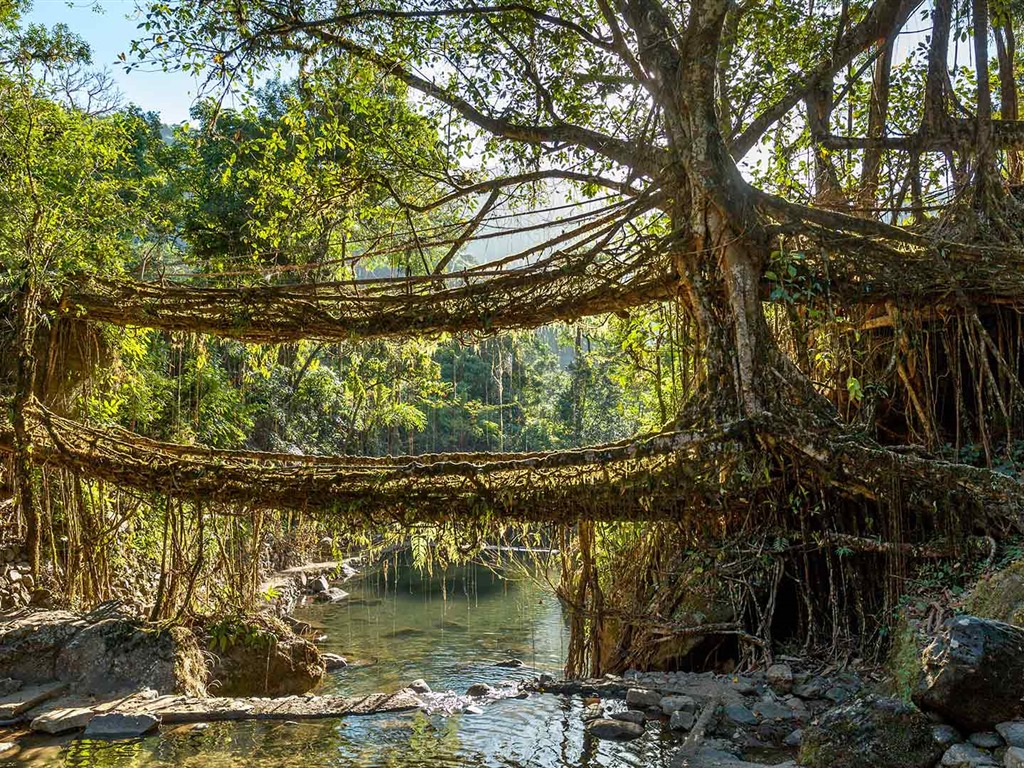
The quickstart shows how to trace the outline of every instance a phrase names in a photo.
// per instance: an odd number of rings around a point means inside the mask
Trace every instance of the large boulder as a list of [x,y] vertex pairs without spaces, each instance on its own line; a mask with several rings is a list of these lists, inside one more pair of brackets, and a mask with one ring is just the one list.
[[210,693],[219,696],[284,696],[308,693],[321,682],[326,671],[325,662],[315,645],[306,639],[296,635],[284,622],[265,616],[246,619],[235,619],[220,622],[209,630],[206,637],[208,649],[215,659],[210,674]]
[[991,730],[996,724],[1020,718],[1024,711],[1024,629],[998,621],[969,616],[959,616],[945,622],[941,631],[924,650],[922,658],[922,676],[912,699],[921,708],[935,713],[967,732]]
[[830,710],[810,726],[804,729],[798,763],[813,768],[930,768],[941,758],[943,750],[932,735],[932,722],[921,712],[897,699],[868,696]]
[[58,680],[71,684],[77,692],[89,695],[150,687],[161,693],[204,695],[206,670],[196,637],[185,627],[151,628],[131,619],[116,615],[96,621],[63,611],[40,611],[0,625],[0,667],[6,675],[28,683]]

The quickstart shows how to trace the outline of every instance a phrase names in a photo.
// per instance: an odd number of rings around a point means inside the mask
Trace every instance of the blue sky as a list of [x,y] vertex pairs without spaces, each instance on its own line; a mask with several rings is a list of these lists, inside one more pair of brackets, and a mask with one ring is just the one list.
[[109,68],[127,102],[136,104],[144,109],[160,112],[164,122],[173,124],[188,120],[190,107],[199,90],[199,85],[193,76],[176,72],[148,71],[138,69],[126,74],[123,63],[118,60],[119,53],[129,54],[131,40],[138,36],[135,0],[102,0],[95,2],[80,0],[69,4],[68,0],[34,0],[33,6],[26,18],[26,22],[46,24],[65,23],[89,43],[93,52],[93,61],[96,68]]

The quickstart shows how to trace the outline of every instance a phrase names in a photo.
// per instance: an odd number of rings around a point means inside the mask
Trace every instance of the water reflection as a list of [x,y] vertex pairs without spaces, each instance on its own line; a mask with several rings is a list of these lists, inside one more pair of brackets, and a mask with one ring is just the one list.
[[[190,726],[164,729],[162,735],[126,742],[27,740],[14,756],[0,754],[0,766],[53,765],[111,768],[134,766],[297,768],[329,767],[364,768],[586,768],[635,766],[666,768],[674,742],[654,725],[641,740],[627,744],[597,741],[585,735],[581,719],[582,701],[542,695],[524,699],[507,699],[486,705],[482,714],[445,717],[419,712],[288,724],[279,722],[221,723],[198,729]],[[344,585],[353,598],[348,604],[309,606],[299,616],[322,628],[329,637],[323,648],[361,662],[330,676],[324,691],[345,694],[395,690],[421,677],[436,690],[465,691],[470,684],[533,676],[542,671],[558,672],[562,664],[567,636],[560,605],[540,583],[481,567],[466,567],[428,578],[402,566],[387,575],[376,572]],[[494,666],[514,656],[527,664],[522,670]]]

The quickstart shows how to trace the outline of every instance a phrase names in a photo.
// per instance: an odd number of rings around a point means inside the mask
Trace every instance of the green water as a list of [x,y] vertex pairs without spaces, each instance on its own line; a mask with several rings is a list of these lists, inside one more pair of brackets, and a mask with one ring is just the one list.
[[[0,753],[0,766],[210,766],[390,768],[568,768],[578,766],[637,766],[663,768],[677,742],[653,725],[642,739],[626,744],[597,741],[583,733],[581,700],[536,694],[527,699],[507,699],[484,705],[482,714],[432,715],[416,712],[288,724],[280,722],[220,723],[201,729],[167,727],[159,735],[123,742],[97,742],[81,739],[20,741],[17,753]],[[561,608],[544,584],[476,565],[429,579],[401,566],[386,578],[378,572],[344,584],[353,599],[346,604],[307,606],[295,615],[322,628],[329,638],[321,647],[354,661],[353,666],[330,675],[320,692],[346,694],[396,690],[423,677],[435,692],[449,690],[462,694],[472,683],[485,682],[494,685],[547,672],[558,673],[564,661],[567,632]],[[521,670],[498,667],[494,663],[516,657],[526,664]]]

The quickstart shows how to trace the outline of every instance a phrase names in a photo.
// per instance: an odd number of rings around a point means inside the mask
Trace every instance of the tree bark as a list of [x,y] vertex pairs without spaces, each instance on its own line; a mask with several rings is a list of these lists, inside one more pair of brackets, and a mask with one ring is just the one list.
[[33,349],[37,319],[38,295],[34,284],[30,278],[22,288],[18,298],[16,343],[17,369],[16,391],[13,403],[12,423],[14,434],[14,457],[15,480],[20,512],[26,526],[26,547],[33,575],[39,574],[41,526],[39,509],[35,502],[32,480],[31,441],[25,418],[25,411],[34,396],[36,365]]

